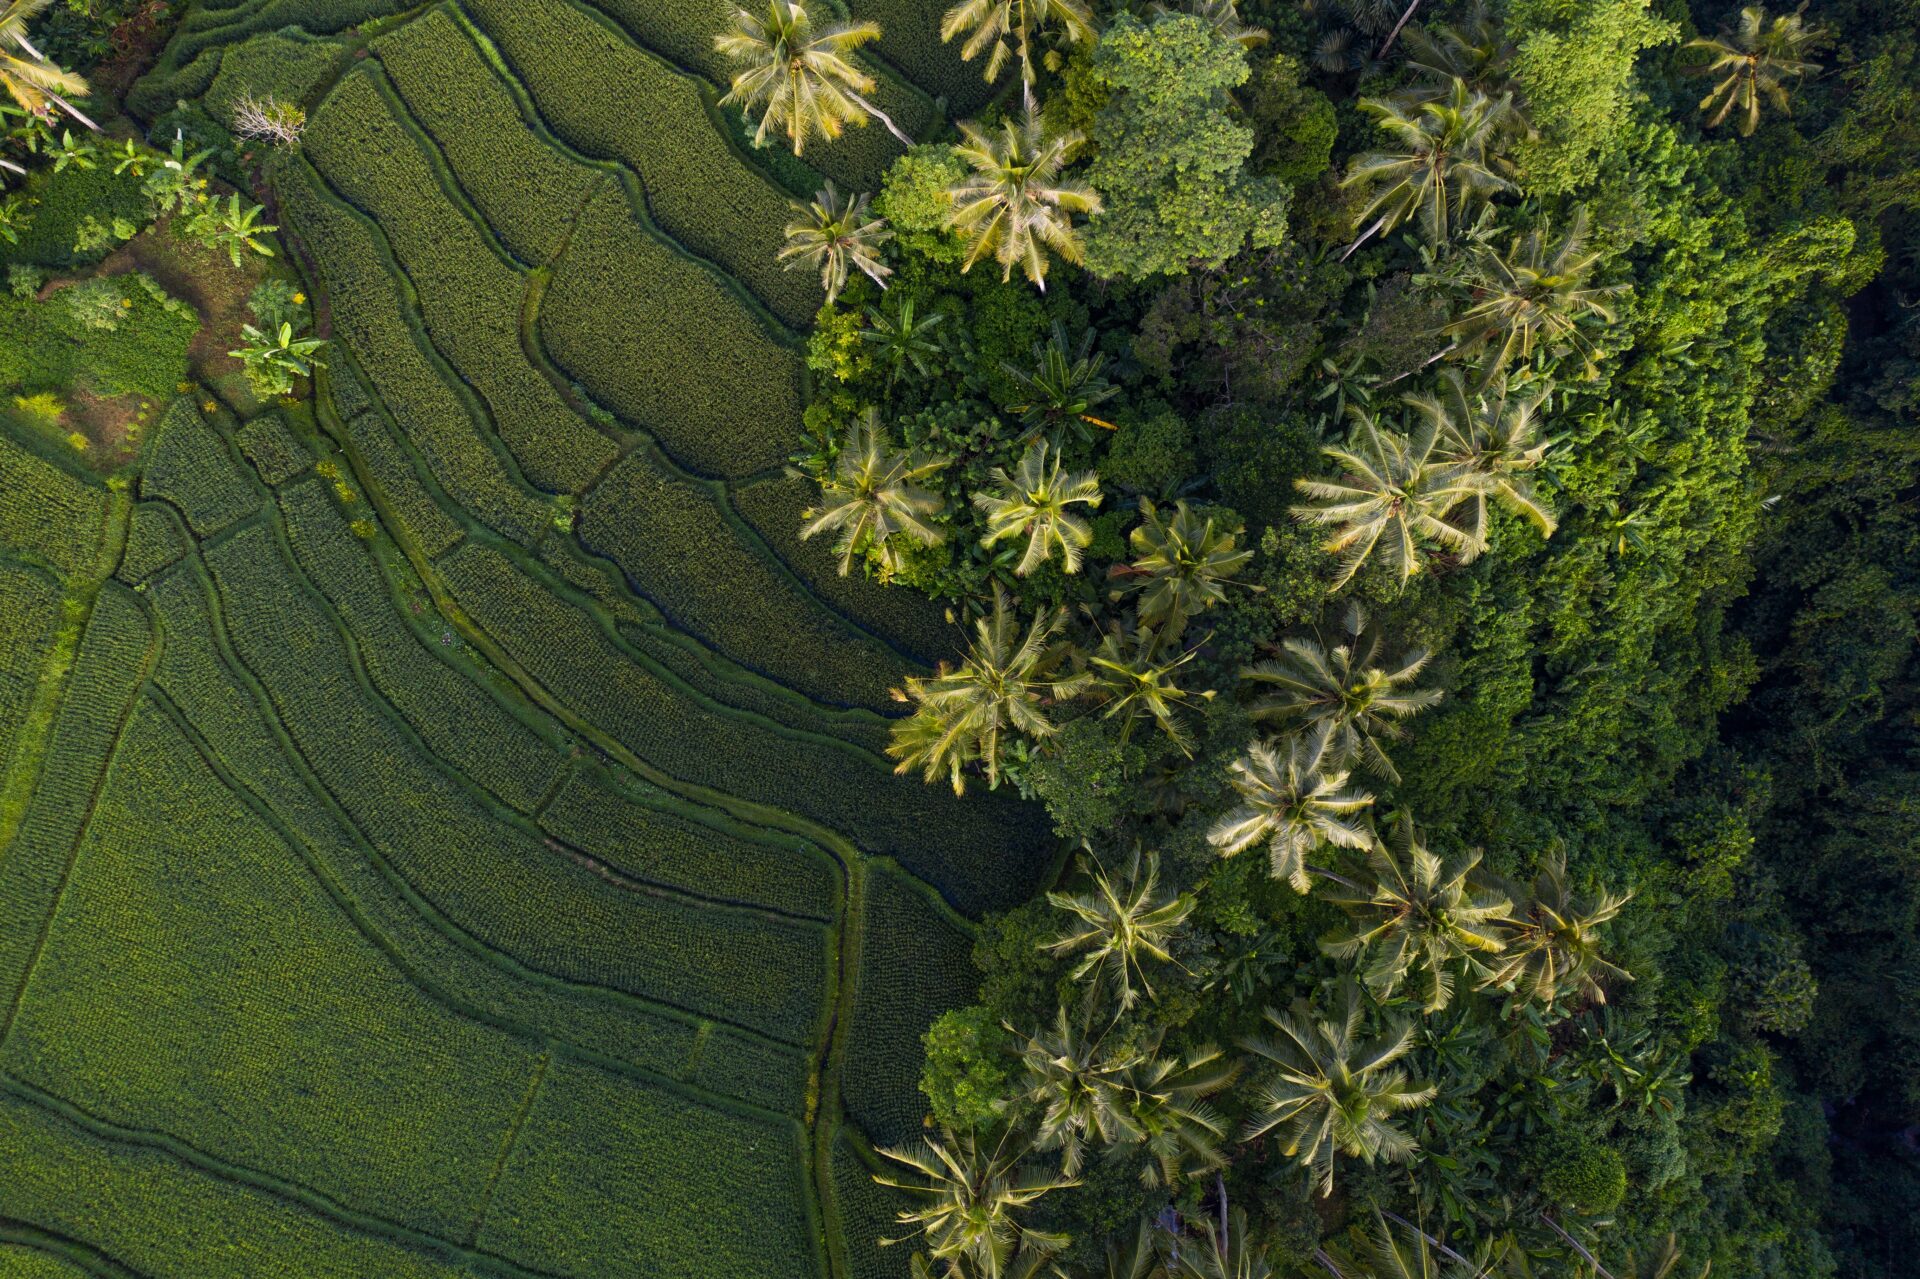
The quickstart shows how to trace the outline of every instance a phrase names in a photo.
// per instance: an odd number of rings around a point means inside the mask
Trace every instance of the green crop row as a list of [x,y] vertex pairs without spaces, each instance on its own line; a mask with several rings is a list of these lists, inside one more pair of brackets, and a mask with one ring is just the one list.
[[206,538],[259,510],[261,502],[245,470],[233,456],[228,442],[207,422],[189,396],[175,399],[160,421],[159,434],[141,476],[140,488],[143,498],[163,500],[178,508],[197,537]]
[[207,1154],[311,1188],[351,1208],[428,1233],[458,1238],[480,1203],[495,1155],[534,1065],[534,1046],[452,1013],[423,996],[355,932],[271,829],[227,791],[168,720],[145,704],[123,737],[4,1053],[5,1071],[109,1121],[176,1134]]
[[888,691],[904,674],[902,659],[822,606],[772,560],[749,531],[731,521],[721,487],[676,476],[650,448],[632,450],[590,493],[581,508],[577,531],[584,546],[618,563],[633,588],[654,603],[674,625],[703,639],[735,661],[823,702],[887,709],[891,704]]
[[718,827],[733,825],[719,814],[704,814],[712,824],[695,821],[677,811],[687,805],[644,784],[616,789],[616,783],[601,769],[576,770],[540,817],[541,826],[552,836],[587,853],[623,874],[708,896],[765,906],[822,920],[834,918],[837,879],[826,854],[797,838],[761,833],[753,837]]
[[115,576],[130,585],[137,585],[177,561],[192,549],[193,540],[174,508],[161,503],[143,502],[133,507],[127,541]]
[[308,164],[286,165],[277,184],[283,215],[299,232],[327,284],[336,340],[345,346],[411,444],[452,499],[503,536],[531,545],[551,520],[547,507],[511,481],[505,467],[493,456],[493,446],[445,375],[426,355],[423,340],[409,318],[410,299],[382,239],[366,220],[325,194],[321,181]]
[[109,579],[100,590],[79,647],[64,696],[55,715],[50,741],[25,816],[0,860],[0,1042],[6,1037],[8,1003],[30,974],[44,922],[56,907],[55,900],[72,852],[84,832],[96,783],[104,770],[142,675],[152,636],[145,616],[129,589]]
[[19,1243],[0,1244],[0,1275],[10,1279],[85,1279],[96,1272],[47,1251]]
[[668,1093],[639,1089],[593,1070],[557,1059],[547,1073],[501,1174],[478,1245],[542,1272],[584,1275],[725,1275],[733,1279],[803,1279],[816,1274],[817,1228],[808,1209],[802,1129],[795,1122],[755,1120],[702,1107]]
[[841,1094],[848,1114],[877,1145],[898,1144],[919,1131],[927,1105],[917,1083],[924,1055],[921,1039],[933,1018],[942,1010],[968,1004],[977,988],[978,976],[971,962],[972,940],[915,888],[884,867],[875,867],[866,878],[861,955],[852,1016],[841,1061]]
[[[155,578],[147,592],[167,639],[155,682],[184,715],[225,768],[297,836],[316,866],[324,867],[359,926],[443,989],[442,1002],[467,1005],[492,1022],[550,1039],[663,1076],[684,1076],[697,1038],[692,1019],[667,1017],[601,997],[591,989],[567,986],[508,961],[456,931],[395,872],[377,850],[356,841],[317,785],[304,782],[292,761],[298,757],[267,724],[246,679],[221,657],[225,646],[210,613],[212,587],[196,559]],[[760,1094],[743,1091],[728,1093],[757,1103]]]
[[834,1202],[840,1218],[841,1236],[846,1249],[850,1279],[908,1279],[911,1245],[881,1247],[878,1240],[896,1237],[903,1233],[897,1213],[917,1206],[909,1196],[873,1181],[873,1172],[880,1170],[863,1158],[853,1138],[844,1127],[836,1136],[831,1151],[831,1171]]
[[279,413],[269,413],[245,423],[235,434],[235,443],[268,486],[277,486],[310,470],[315,462],[312,455],[295,437]]
[[[991,100],[997,89],[983,78],[984,57],[963,63],[959,53],[964,40],[941,42],[938,29],[946,6],[925,4],[916,0],[846,0],[855,19],[879,22],[883,35],[874,47],[923,91],[944,100],[949,116],[959,118],[975,114]],[[1003,72],[1002,85],[1018,71]]]
[[770,721],[723,707],[630,656],[608,637],[597,619],[522,573],[496,551],[469,542],[442,561],[439,568],[463,609],[550,693],[652,765],[677,778],[813,819],[875,853],[893,855],[941,885],[960,909],[970,912],[1010,906],[1030,896],[1044,831],[1025,805],[972,796],[965,804],[917,779],[891,776],[884,762],[833,739],[783,730]]
[[126,99],[132,112],[149,119],[171,109],[177,100],[199,98],[213,85],[222,56],[251,37],[292,27],[314,34],[331,36],[367,20],[391,14],[407,6],[407,0],[254,0],[217,9],[195,4],[187,13],[153,69],[136,83]]
[[826,937],[820,928],[628,890],[557,850],[432,766],[414,738],[390,720],[353,674],[353,658],[333,619],[294,583],[270,533],[255,525],[207,552],[237,652],[272,696],[277,715],[333,797],[403,876],[459,926],[539,971],[730,1019],[796,1043],[812,1035],[825,982]]
[[92,568],[105,530],[108,507],[106,491],[41,458],[0,431],[0,503],[0,544],[41,558],[65,576]]
[[608,174],[564,155],[540,141],[538,122],[496,73],[453,10],[441,8],[429,12],[375,42],[373,49],[412,116],[434,140],[461,186],[511,252],[530,266],[545,263],[559,251],[574,215]]
[[6,1215],[88,1242],[142,1276],[190,1275],[195,1279],[258,1279],[262,1276],[298,1275],[302,1279],[467,1279],[473,1272],[389,1239],[348,1229],[271,1191],[239,1184],[193,1168],[160,1148],[98,1137],[0,1085],[0,1167],[6,1168]]
[[401,108],[377,85],[375,68],[349,75],[336,87],[306,133],[305,152],[334,188],[380,225],[398,263],[411,280],[428,334],[436,348],[483,400],[497,432],[531,482],[550,491],[577,492],[614,459],[616,446],[570,409],[551,383],[526,360],[519,331],[527,279],[501,259],[467,214],[445,194],[431,159],[416,144],[416,135],[393,113]]
[[5,779],[20,728],[34,702],[46,663],[61,625],[63,591],[59,582],[44,572],[0,560],[0,782]]
[[961,647],[964,637],[960,629],[945,620],[940,606],[914,591],[885,587],[856,570],[842,577],[830,536],[801,540],[802,512],[818,493],[809,479],[784,475],[731,489],[729,496],[736,512],[811,592],[854,623],[886,640],[895,648],[929,666],[951,657]]
[[[562,762],[560,751],[494,698],[427,651],[418,635],[405,624],[367,547],[350,533],[316,478],[287,487],[278,497],[298,562],[354,636],[365,670],[380,693],[416,730],[433,753],[520,812],[532,812],[558,775]],[[451,633],[442,636],[442,647],[451,647]]]
[[800,1116],[807,1106],[811,1057],[797,1048],[746,1035],[735,1028],[710,1024],[708,1033],[698,1041],[684,1080],[713,1092],[786,1115]]
[[789,327],[808,325],[823,300],[817,272],[784,270],[774,259],[784,243],[783,228],[791,218],[788,196],[738,155],[712,123],[701,85],[636,47],[608,24],[562,2],[533,7],[518,0],[466,0],[470,8],[557,135],[587,155],[621,161],[639,177],[653,221],[680,246],[719,265],[748,288]]
[[590,202],[546,292],[538,329],[553,360],[597,399],[652,433],[670,456],[701,473],[733,477],[768,469],[785,460],[800,419],[802,368],[798,355],[775,339],[722,276],[661,241],[633,213],[623,188],[608,186]]
[[235,105],[245,96],[258,100],[267,96],[291,105],[305,104],[334,73],[348,53],[341,42],[314,39],[294,29],[266,33],[226,47],[216,76],[200,103],[213,119],[229,126]]
[[438,556],[466,535],[462,528],[433,498],[415,467],[415,460],[396,439],[382,414],[376,411],[363,414],[344,424],[345,439],[370,473],[387,513],[401,526],[395,531],[404,533],[430,557]]

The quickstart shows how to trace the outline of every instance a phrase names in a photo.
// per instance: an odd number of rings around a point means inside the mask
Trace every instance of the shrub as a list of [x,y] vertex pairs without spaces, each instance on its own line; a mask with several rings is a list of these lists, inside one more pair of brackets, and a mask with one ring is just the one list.
[[940,1125],[958,1131],[989,1128],[1011,1098],[1010,1038],[989,1009],[973,1005],[946,1011],[933,1022],[923,1037],[926,1057],[918,1087],[927,1097],[934,1119]]
[[1539,1140],[1528,1156],[1537,1171],[1541,1193],[1550,1203],[1590,1215],[1603,1215],[1618,1206],[1626,1191],[1626,1169],[1619,1151],[1582,1131],[1564,1128]]

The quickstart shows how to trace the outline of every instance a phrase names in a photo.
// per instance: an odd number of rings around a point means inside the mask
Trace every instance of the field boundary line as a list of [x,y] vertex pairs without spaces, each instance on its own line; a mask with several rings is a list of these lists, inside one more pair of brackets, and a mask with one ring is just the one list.
[[15,1218],[0,1216],[0,1243],[22,1246],[62,1259],[101,1279],[148,1279],[145,1275],[113,1257],[98,1247],[39,1225]]
[[510,1121],[481,1196],[479,1204],[465,1241],[467,1247],[475,1247],[483,1230],[485,1219],[491,1209],[493,1197],[550,1066],[554,1054],[550,1044],[538,1057],[526,1090],[516,1111]]

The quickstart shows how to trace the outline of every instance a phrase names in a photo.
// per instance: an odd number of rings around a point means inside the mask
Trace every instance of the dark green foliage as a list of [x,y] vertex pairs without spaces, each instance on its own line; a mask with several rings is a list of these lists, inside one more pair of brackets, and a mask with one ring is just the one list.
[[1252,56],[1253,74],[1241,94],[1249,124],[1253,127],[1257,141],[1247,165],[1256,173],[1276,179],[1298,189],[1327,171],[1337,132],[1335,107],[1325,94],[1304,82],[1305,71],[1300,62],[1284,53]]
[[53,292],[43,301],[0,294],[0,392],[12,395],[80,388],[104,397],[135,395],[155,402],[172,398],[187,369],[187,349],[199,324],[190,306],[169,297],[149,276],[134,272],[73,285]]
[[108,255],[107,245],[84,251],[76,249],[76,236],[81,223],[91,218],[106,226],[121,218],[142,226],[148,219],[148,201],[141,191],[142,181],[131,173],[115,175],[112,162],[97,162],[91,170],[72,166],[60,171],[37,169],[19,189],[31,209],[31,221],[15,245],[0,237],[0,269],[15,263],[64,271],[93,264]]
[[936,1123],[956,1131],[988,1128],[995,1121],[1009,1091],[1013,1055],[1011,1038],[987,1007],[977,1005],[949,1010],[933,1022],[924,1035],[925,1062],[919,1084]]
[[1156,498],[1166,498],[1196,470],[1193,431],[1184,418],[1167,405],[1150,403],[1139,409],[1119,416],[1102,470],[1103,478],[1122,487]]
[[1530,1155],[1542,1197],[1550,1204],[1589,1216],[1602,1216],[1614,1210],[1620,1203],[1627,1189],[1626,1167],[1618,1151],[1575,1129],[1549,1134],[1536,1143]]

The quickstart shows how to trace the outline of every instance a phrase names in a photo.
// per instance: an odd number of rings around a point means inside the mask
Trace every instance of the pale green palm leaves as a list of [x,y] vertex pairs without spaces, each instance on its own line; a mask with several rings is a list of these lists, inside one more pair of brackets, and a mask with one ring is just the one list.
[[1234,1207],[1218,1230],[1206,1229],[1199,1245],[1189,1244],[1180,1248],[1168,1271],[1169,1279],[1282,1279],[1284,1272],[1276,1268],[1268,1250],[1257,1243],[1249,1229],[1245,1209]]
[[1197,655],[1197,649],[1168,660],[1158,657],[1159,637],[1149,629],[1117,627],[1105,633],[1100,647],[1089,657],[1090,693],[1104,704],[1104,718],[1122,717],[1120,740],[1124,745],[1139,719],[1150,717],[1183,754],[1191,754],[1191,739],[1180,719],[1179,710],[1197,697],[1210,700],[1212,689],[1195,695],[1178,685],[1175,674]]
[[1099,212],[1100,196],[1086,184],[1061,178],[1061,171],[1081,139],[1079,133],[1052,134],[1038,114],[1029,111],[1022,120],[1007,119],[993,134],[968,121],[960,125],[964,141],[954,152],[973,171],[946,191],[950,206],[948,225],[966,236],[970,244],[961,266],[964,272],[989,255],[1002,266],[1005,281],[1017,265],[1043,291],[1051,253],[1077,264],[1084,252],[1071,216]]
[[1255,742],[1229,768],[1229,781],[1241,801],[1213,824],[1206,838],[1224,856],[1232,856],[1263,842],[1267,844],[1273,877],[1287,879],[1298,892],[1310,892],[1312,869],[1306,859],[1324,844],[1359,850],[1371,846],[1373,836],[1363,817],[1374,801],[1373,794],[1347,786],[1349,772],[1329,768],[1327,732],[1295,734],[1284,742]]
[[1135,1055],[1102,1056],[1099,1042],[1075,1030],[1064,1007],[1058,1010],[1054,1027],[1029,1036],[1022,1058],[1025,1071],[1026,1100],[1040,1108],[1035,1141],[1036,1149],[1061,1151],[1063,1177],[1078,1176],[1089,1141],[1104,1147],[1141,1137],[1127,1109],[1126,1071],[1137,1061]]
[[1405,981],[1418,981],[1422,1011],[1430,1013],[1444,1009],[1453,997],[1456,967],[1505,949],[1504,922],[1512,903],[1500,894],[1475,889],[1470,880],[1481,859],[1477,851],[1459,860],[1450,870],[1423,844],[1409,819],[1397,821],[1388,840],[1377,843],[1367,858],[1372,887],[1331,897],[1351,915],[1351,928],[1322,940],[1322,949],[1336,958],[1368,957],[1363,979],[1376,998],[1387,998]]
[[1475,93],[1456,78],[1447,97],[1409,105],[1389,99],[1363,99],[1361,106],[1391,138],[1391,149],[1364,154],[1355,159],[1341,185],[1364,188],[1370,193],[1355,217],[1356,226],[1374,220],[1347,252],[1369,237],[1418,217],[1434,242],[1445,242],[1473,209],[1512,185],[1495,170],[1492,152],[1511,102]]
[[1097,475],[1091,471],[1069,473],[1044,439],[1031,442],[1013,472],[997,466],[989,472],[996,491],[975,494],[973,501],[986,513],[988,531],[981,544],[989,548],[1006,539],[1024,537],[1027,545],[1014,571],[1023,577],[1060,553],[1065,571],[1072,574],[1080,568],[1083,550],[1093,540],[1090,526],[1071,509],[1077,506],[1098,507],[1103,495]]
[[841,576],[847,575],[857,556],[873,551],[879,558],[884,576],[899,571],[906,543],[928,546],[940,544],[945,535],[934,523],[944,507],[944,500],[918,483],[939,469],[943,462],[923,460],[891,447],[876,409],[869,408],[840,452],[830,473],[821,479],[821,504],[803,512],[802,540],[830,531],[839,534],[835,544]]
[[1034,78],[1031,44],[1035,37],[1054,32],[1066,43],[1080,43],[1094,35],[1094,16],[1083,0],[960,0],[944,14],[939,30],[943,43],[966,32],[961,49],[962,61],[970,61],[984,53],[988,56],[983,75],[989,83],[998,80],[1009,57],[1017,56],[1021,64],[1023,81],[1030,86]]
[[1011,409],[1022,414],[1023,424],[1033,431],[1047,430],[1054,447],[1061,447],[1062,427],[1070,427],[1083,439],[1091,438],[1090,426],[1113,430],[1115,424],[1092,414],[1092,410],[1121,392],[1103,376],[1105,356],[1092,350],[1095,330],[1087,329],[1077,347],[1069,342],[1064,324],[1055,322],[1048,342],[1033,345],[1034,365],[1030,371],[1003,360],[1002,371],[1026,393],[1026,402]]
[[1180,500],[1167,515],[1149,499],[1141,498],[1142,522],[1129,536],[1133,559],[1128,567],[1113,572],[1124,581],[1114,597],[1126,592],[1138,592],[1137,610],[1141,624],[1157,628],[1163,635],[1178,636],[1189,619],[1224,601],[1232,577],[1252,559],[1252,550],[1236,548],[1240,529],[1220,527],[1212,514],[1202,515]]
[[1397,1162],[1408,1158],[1417,1147],[1413,1138],[1393,1122],[1392,1116],[1423,1105],[1437,1094],[1435,1088],[1411,1083],[1405,1071],[1394,1065],[1412,1046],[1412,1028],[1398,1025],[1376,1039],[1362,1039],[1365,1010],[1359,988],[1347,982],[1332,1014],[1297,1007],[1291,1015],[1269,1010],[1266,1016],[1277,1035],[1246,1040],[1242,1046],[1277,1065],[1275,1077],[1261,1090],[1255,1115],[1248,1122],[1244,1136],[1250,1140],[1278,1129],[1283,1152],[1317,1174],[1323,1194],[1331,1193],[1335,1158],[1342,1154],[1371,1163],[1379,1159]]
[[878,247],[892,236],[882,220],[869,215],[869,194],[841,196],[830,179],[810,203],[792,202],[795,218],[785,227],[786,245],[776,257],[791,269],[802,266],[819,268],[826,302],[831,305],[845,285],[851,268],[857,268],[883,287],[892,270],[879,258]]
[[63,95],[79,96],[90,92],[86,81],[80,75],[64,70],[41,54],[31,43],[27,33],[28,22],[50,6],[53,0],[13,0],[0,8],[0,86],[25,112],[49,120],[56,106],[97,132],[98,126],[72,106]]
[[1533,524],[1546,537],[1557,529],[1557,516],[1526,475],[1542,463],[1550,445],[1539,437],[1540,411],[1549,391],[1544,387],[1532,395],[1510,396],[1505,375],[1496,374],[1486,386],[1471,386],[1460,368],[1448,368],[1441,374],[1439,395],[1408,395],[1404,400],[1420,416],[1440,428],[1439,460],[1458,469],[1467,484],[1473,516],[1470,527],[1485,538],[1487,498]]
[[1695,70],[1699,74],[1721,77],[1698,106],[1707,113],[1707,127],[1719,127],[1737,110],[1741,135],[1750,136],[1759,123],[1763,98],[1786,114],[1791,106],[1787,84],[1819,69],[1809,55],[1826,34],[1822,28],[1806,25],[1799,11],[1768,21],[1764,5],[1743,8],[1738,28],[1688,42],[1688,48],[1702,48],[1714,55],[1711,62]]
[[1349,1246],[1331,1245],[1327,1252],[1328,1269],[1340,1279],[1486,1279],[1505,1247],[1482,1248],[1479,1263],[1451,1250],[1401,1218],[1392,1219],[1399,1229],[1389,1225],[1387,1216],[1375,1209],[1373,1230]]
[[1426,650],[1414,650],[1396,658],[1384,658],[1382,637],[1368,630],[1366,609],[1356,600],[1350,603],[1342,620],[1343,641],[1328,647],[1316,638],[1296,637],[1285,640],[1281,658],[1259,663],[1242,670],[1242,680],[1271,689],[1250,703],[1253,717],[1285,727],[1328,734],[1328,760],[1335,765],[1359,764],[1389,783],[1400,779],[1381,742],[1404,737],[1402,721],[1440,702],[1441,690],[1411,687],[1430,659]]
[[1603,253],[1587,248],[1588,214],[1579,208],[1567,233],[1556,241],[1546,219],[1524,235],[1515,237],[1504,254],[1482,243],[1466,256],[1461,270],[1447,280],[1464,294],[1467,306],[1441,330],[1455,340],[1452,350],[1465,354],[1486,352],[1488,369],[1501,370],[1513,359],[1530,360],[1537,346],[1556,356],[1578,352],[1588,376],[1594,373],[1598,354],[1579,328],[1584,320],[1614,321],[1613,300],[1627,289],[1625,284],[1593,285],[1588,280]]
[[1535,882],[1530,903],[1511,919],[1512,936],[1504,955],[1491,966],[1482,986],[1508,989],[1547,1008],[1570,998],[1605,1003],[1605,980],[1632,980],[1628,972],[1604,959],[1600,929],[1619,915],[1630,895],[1602,892],[1589,897],[1573,891],[1562,850],[1549,854]]
[[860,339],[874,346],[878,360],[886,367],[889,388],[904,369],[911,368],[918,376],[926,377],[943,350],[936,334],[948,316],[938,309],[924,316],[919,315],[917,299],[909,297],[901,300],[896,310],[890,313],[871,306],[866,311],[868,325],[860,331]]
[[1030,1256],[1058,1246],[1063,1240],[1024,1228],[1014,1216],[1049,1192],[1074,1184],[1072,1179],[1019,1167],[1026,1151],[1009,1131],[989,1150],[971,1133],[944,1132],[910,1147],[881,1149],[880,1154],[918,1175],[875,1175],[878,1183],[909,1192],[921,1202],[919,1207],[900,1211],[897,1219],[925,1238],[930,1256],[946,1265],[948,1274],[994,1279],[1012,1274],[1016,1249]]
[[946,772],[957,795],[964,792],[963,768],[971,762],[983,763],[992,786],[998,784],[1004,735],[1010,732],[1038,741],[1057,731],[1045,710],[1052,701],[1077,694],[1085,685],[1084,676],[1056,677],[1055,672],[1066,655],[1064,646],[1052,642],[1065,621],[1064,611],[1041,612],[1022,636],[1004,592],[996,592],[994,611],[976,622],[976,638],[957,670],[943,666],[933,678],[909,677],[903,696],[919,704],[915,713],[896,725],[886,753],[898,761],[896,772],[905,773],[919,767],[928,781]]
[[1241,1065],[1212,1045],[1202,1045],[1179,1057],[1161,1055],[1157,1050],[1142,1054],[1126,1069],[1123,1080],[1130,1091],[1129,1114],[1137,1139],[1153,1160],[1141,1173],[1147,1184],[1174,1186],[1187,1179],[1220,1168],[1226,1161],[1220,1146],[1227,1136],[1228,1123],[1208,1101],[1236,1078]]
[[720,105],[740,105],[749,116],[757,109],[761,115],[753,139],[757,147],[774,134],[786,134],[795,155],[802,155],[806,141],[815,134],[828,141],[838,138],[848,123],[864,123],[868,114],[883,121],[908,147],[913,144],[861,95],[874,91],[876,81],[848,60],[854,49],[879,37],[881,28],[873,22],[816,24],[807,6],[797,0],[770,0],[764,17],[742,8],[734,11],[732,29],[714,38],[715,49],[741,65]]
[[1076,921],[1043,948],[1057,956],[1080,956],[1070,976],[1073,981],[1093,981],[1094,987],[1109,990],[1122,1012],[1133,1007],[1143,990],[1150,999],[1154,993],[1145,973],[1146,962],[1172,963],[1170,945],[1192,911],[1192,899],[1160,890],[1158,854],[1136,850],[1123,877],[1115,879],[1098,863],[1082,862],[1089,890],[1076,893],[1048,892],[1049,904],[1073,916]]
[[1474,532],[1446,520],[1447,514],[1473,491],[1460,474],[1437,457],[1438,430],[1429,422],[1407,437],[1381,425],[1373,415],[1355,410],[1359,440],[1351,447],[1329,446],[1322,451],[1344,469],[1336,479],[1298,479],[1295,486],[1313,501],[1293,509],[1297,519],[1334,528],[1324,549],[1342,557],[1333,588],[1345,585],[1366,562],[1376,557],[1404,584],[1424,567],[1428,547],[1437,547],[1470,561],[1485,545]]

